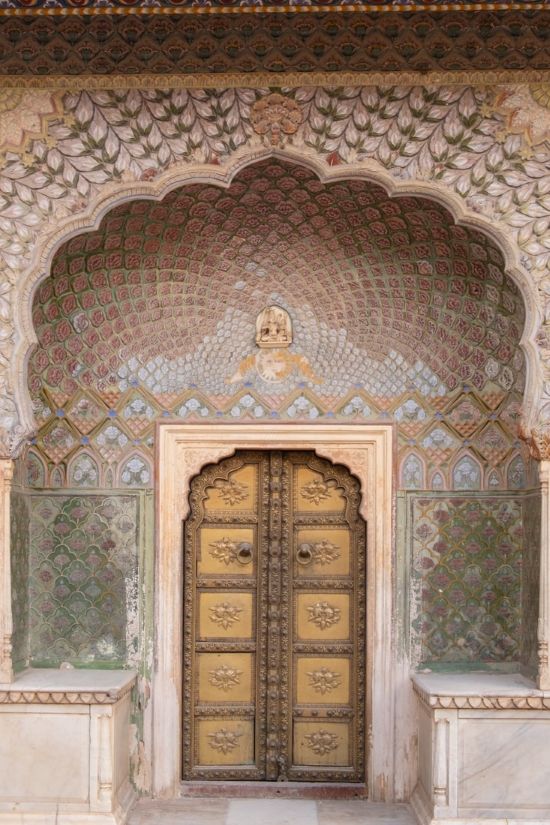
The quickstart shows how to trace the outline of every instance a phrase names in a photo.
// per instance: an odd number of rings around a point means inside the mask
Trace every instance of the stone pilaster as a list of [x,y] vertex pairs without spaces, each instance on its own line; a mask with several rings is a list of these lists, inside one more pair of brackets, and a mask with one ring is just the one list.
[[541,545],[540,568],[540,592],[538,630],[538,687],[543,690],[550,690],[549,644],[550,640],[550,460],[541,460],[539,471],[541,490]]
[[11,642],[12,632],[11,583],[10,536],[10,496],[13,474],[13,460],[0,457],[0,683],[11,682],[13,678],[12,657],[12,646]]

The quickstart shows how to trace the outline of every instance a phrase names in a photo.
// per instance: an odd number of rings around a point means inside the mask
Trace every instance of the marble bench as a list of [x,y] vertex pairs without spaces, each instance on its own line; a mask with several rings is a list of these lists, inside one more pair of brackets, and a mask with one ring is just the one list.
[[422,825],[472,825],[476,823],[507,825],[524,822],[550,824],[550,692],[539,691],[533,682],[519,674],[477,673],[418,673],[412,676],[414,690],[418,698],[419,780],[411,801],[416,814]]
[[122,825],[135,798],[129,779],[129,741],[130,695],[136,676],[133,671],[70,669],[66,670],[34,669],[22,673],[12,683],[0,685],[0,825],[28,825]]

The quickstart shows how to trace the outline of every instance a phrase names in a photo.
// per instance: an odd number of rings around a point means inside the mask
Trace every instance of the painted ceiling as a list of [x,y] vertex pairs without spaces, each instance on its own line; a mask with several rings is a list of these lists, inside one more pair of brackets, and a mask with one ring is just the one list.
[[[400,430],[404,486],[423,489],[427,479],[416,446],[444,489],[452,458],[473,445],[480,463],[468,459],[449,486],[504,486],[501,473],[511,460],[518,460],[517,423],[524,382],[524,361],[518,346],[524,323],[524,305],[516,287],[504,273],[501,253],[483,234],[455,225],[446,210],[430,200],[408,197],[389,198],[380,187],[360,180],[323,184],[309,169],[277,161],[265,161],[242,170],[227,190],[207,185],[189,185],[171,193],[160,203],[140,199],[113,209],[97,231],[73,238],[56,253],[50,277],[36,291],[33,318],[39,344],[31,359],[29,380],[40,429],[35,444],[46,460],[58,465],[90,446],[98,461],[119,466],[119,478],[151,477],[143,459],[153,446],[154,422],[158,417],[252,419],[394,418]],[[289,348],[266,351],[255,346],[256,318],[267,305],[284,307],[293,322],[293,342]],[[97,461],[86,452],[85,465]]]
[[[85,74],[104,75],[114,72],[126,75],[139,73],[168,74],[219,73],[345,71],[363,72],[436,71],[543,70],[550,65],[549,35],[550,11],[529,12],[513,11],[445,12],[411,11],[404,15],[395,11],[354,13],[338,12],[299,14],[218,14],[198,15],[145,14],[57,15],[49,3],[47,17],[38,6],[28,6],[24,15],[1,16],[10,11],[5,4],[0,8],[0,73],[12,79],[30,74],[36,77]],[[216,11],[216,5],[194,6],[187,10]],[[119,11],[132,12],[132,7],[126,6]]]
[[[293,351],[307,359],[317,378],[310,379],[324,396],[343,395],[358,382],[380,396],[400,394],[407,371],[420,359],[428,377],[417,382],[425,394],[436,395],[467,381],[481,391],[491,382],[505,390],[521,388],[522,359],[513,358],[523,326],[523,304],[513,284],[504,277],[502,255],[484,236],[453,225],[446,211],[428,200],[401,197],[390,200],[380,188],[359,180],[325,186],[307,169],[269,162],[244,170],[227,191],[211,186],[190,186],[173,193],[159,204],[141,200],[112,211],[98,232],[72,239],[55,258],[52,277],[40,288],[34,314],[35,327],[43,347],[50,347],[51,360],[39,351],[33,360],[34,370],[46,384],[70,395],[80,384],[125,390],[130,382],[146,384],[155,394],[178,392],[194,383],[215,395],[232,394],[249,375],[238,378],[241,361],[254,351],[254,324],[259,311],[272,302],[285,307],[295,322]],[[393,349],[405,359],[398,377],[384,380]],[[289,390],[285,382],[260,390],[280,394]]]

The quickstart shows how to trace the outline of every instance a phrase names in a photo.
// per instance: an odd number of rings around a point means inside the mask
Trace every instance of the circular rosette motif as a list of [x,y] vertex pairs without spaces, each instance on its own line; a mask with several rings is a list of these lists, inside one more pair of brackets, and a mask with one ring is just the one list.
[[278,93],[272,93],[260,99],[253,105],[250,116],[252,125],[258,135],[270,135],[271,145],[279,145],[281,141],[281,134],[289,136],[295,134],[302,120],[302,111],[295,101]]

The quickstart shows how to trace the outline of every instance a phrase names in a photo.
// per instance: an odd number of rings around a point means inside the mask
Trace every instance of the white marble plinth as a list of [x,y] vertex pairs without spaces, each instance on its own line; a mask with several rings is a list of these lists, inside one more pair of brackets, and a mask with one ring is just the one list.
[[27,671],[10,683],[0,684],[0,825],[7,825],[118,825],[122,825],[134,800],[134,793],[129,782],[129,737],[130,693],[136,673],[129,671],[69,670],[36,669]]
[[419,700],[418,714],[419,748],[419,781],[412,798],[413,807],[422,825],[473,825],[477,823],[496,825],[528,824],[550,825],[550,693],[538,689],[534,683],[519,674],[499,674],[479,673],[457,674],[430,673],[413,675],[413,686]]

